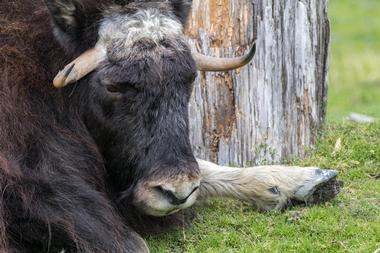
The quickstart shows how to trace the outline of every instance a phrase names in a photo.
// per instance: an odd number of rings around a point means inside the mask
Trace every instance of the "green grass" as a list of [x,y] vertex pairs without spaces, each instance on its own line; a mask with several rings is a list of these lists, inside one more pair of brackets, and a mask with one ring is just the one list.
[[[380,247],[380,181],[373,176],[380,172],[380,125],[365,125],[361,126],[345,123],[340,126],[336,125],[331,125],[325,129],[324,135],[307,159],[292,162],[299,165],[317,165],[323,168],[334,168],[340,172],[340,178],[345,181],[345,189],[335,201],[320,206],[306,207],[295,207],[284,212],[257,213],[248,205],[240,202],[220,200],[213,201],[206,207],[197,207],[198,216],[193,225],[189,228],[172,232],[164,236],[150,237],[149,242],[152,252],[282,252],[373,252]],[[334,155],[333,150],[338,137],[342,139],[342,150]],[[292,218],[294,212],[301,212],[301,219],[296,221]]]
[[357,112],[373,116],[380,118],[380,0],[330,0],[329,11],[332,28],[331,43],[331,55],[328,112],[328,119],[332,121],[340,121],[351,112]]
[[[369,125],[356,125],[345,122],[344,118],[351,112],[358,112],[380,118],[380,0],[330,0],[329,9],[332,26],[332,38],[328,114],[328,122],[318,143],[306,159],[291,162],[294,164],[308,166],[319,166],[323,168],[333,168],[339,171],[341,179],[345,180],[345,189],[335,201],[320,206],[306,207],[298,207],[282,212],[257,213],[248,205],[240,202],[215,200],[205,207],[197,207],[198,215],[192,227],[176,230],[165,235],[147,238],[152,252],[258,252],[362,252],[371,253],[380,248],[380,181],[374,177],[380,173],[380,123]],[[338,137],[342,140],[342,150],[334,155],[333,150]],[[292,218],[295,213],[300,213],[301,217],[298,221]]]

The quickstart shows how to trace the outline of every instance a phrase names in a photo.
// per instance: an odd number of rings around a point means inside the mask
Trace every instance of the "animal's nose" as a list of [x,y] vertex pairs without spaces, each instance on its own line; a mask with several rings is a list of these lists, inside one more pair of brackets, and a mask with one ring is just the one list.
[[170,184],[162,185],[158,186],[158,189],[172,205],[176,205],[176,206],[184,204],[194,193],[196,193],[199,188],[200,184],[198,180],[197,182],[188,183],[184,183],[177,186],[174,186]]

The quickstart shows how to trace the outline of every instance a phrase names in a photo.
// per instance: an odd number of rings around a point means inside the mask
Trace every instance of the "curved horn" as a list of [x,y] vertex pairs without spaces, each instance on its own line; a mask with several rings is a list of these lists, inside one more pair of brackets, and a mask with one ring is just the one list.
[[245,55],[240,57],[232,58],[221,58],[208,56],[195,52],[192,53],[194,59],[197,64],[199,70],[204,71],[214,71],[212,72],[221,71],[225,71],[239,68],[247,64],[251,61],[255,54],[256,50],[256,42],[254,42],[248,54]]
[[73,61],[67,65],[66,65],[64,69],[59,72],[54,79],[53,83],[54,87],[58,88],[62,88],[71,83],[75,82],[79,80],[91,72],[96,69],[100,62],[105,59],[106,54],[104,50],[100,48],[95,47],[90,49],[86,51]]

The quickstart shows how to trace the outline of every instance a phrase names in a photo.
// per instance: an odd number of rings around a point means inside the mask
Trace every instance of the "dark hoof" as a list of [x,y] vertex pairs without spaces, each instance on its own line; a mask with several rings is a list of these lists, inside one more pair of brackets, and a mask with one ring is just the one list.
[[319,185],[316,189],[314,193],[306,200],[306,204],[317,204],[326,202],[331,200],[335,198],[340,192],[344,185],[344,182],[335,178],[332,179]]
[[333,170],[326,170],[316,169],[314,178],[298,189],[294,196],[290,201],[289,205],[306,204],[308,205],[313,204],[318,204],[326,202],[331,200],[335,198],[340,192],[343,187],[343,181],[337,180],[337,172]]

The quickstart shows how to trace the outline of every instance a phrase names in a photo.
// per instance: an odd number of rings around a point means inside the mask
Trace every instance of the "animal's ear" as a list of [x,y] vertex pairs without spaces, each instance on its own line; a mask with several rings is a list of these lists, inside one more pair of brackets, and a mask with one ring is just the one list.
[[58,28],[64,33],[68,35],[72,38],[78,37],[80,32],[81,32],[82,28],[81,26],[85,23],[85,14],[81,5],[77,0],[44,0],[49,10],[57,28]]
[[191,8],[192,2],[192,0],[171,0],[172,5],[174,13],[181,22],[183,24],[185,24],[187,20]]

